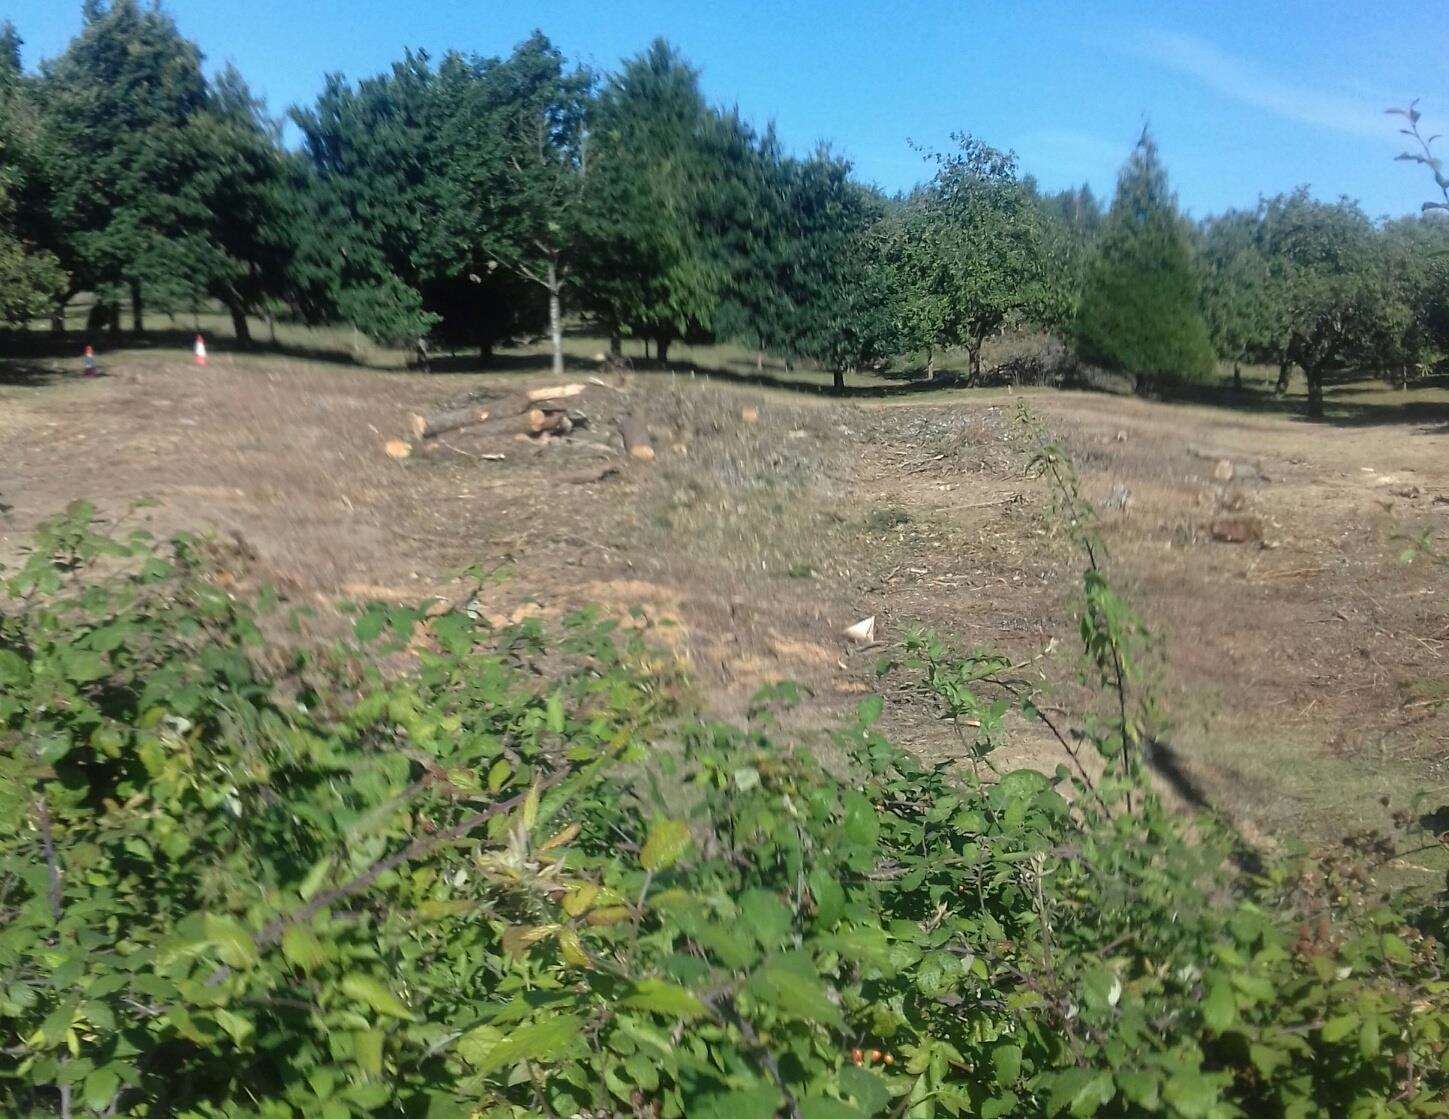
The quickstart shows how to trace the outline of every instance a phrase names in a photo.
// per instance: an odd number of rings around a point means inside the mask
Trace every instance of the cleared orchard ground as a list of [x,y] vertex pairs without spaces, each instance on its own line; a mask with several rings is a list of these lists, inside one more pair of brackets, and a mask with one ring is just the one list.
[[[1263,837],[1311,837],[1385,817],[1380,795],[1402,806],[1420,788],[1442,797],[1449,782],[1449,608],[1442,569],[1399,563],[1405,536],[1449,530],[1449,411],[1434,388],[1403,393],[1348,385],[1337,422],[1306,424],[1290,413],[1040,390],[918,391],[881,377],[857,385],[869,394],[844,400],[734,379],[754,373],[751,354],[684,352],[717,375],[640,370],[630,386],[655,431],[660,457],[593,482],[563,480],[604,460],[564,445],[508,447],[506,460],[389,461],[381,443],[406,431],[405,414],[479,390],[498,392],[547,379],[530,353],[504,355],[501,373],[389,373],[315,358],[219,353],[204,371],[166,347],[105,355],[106,377],[87,382],[47,360],[8,364],[0,378],[0,502],[14,507],[0,526],[0,558],[12,557],[36,522],[83,496],[114,517],[144,496],[160,502],[131,516],[159,533],[212,526],[238,543],[230,576],[240,588],[267,581],[316,611],[319,630],[333,629],[346,600],[371,597],[412,601],[471,590],[459,573],[474,565],[512,571],[479,592],[486,613],[509,618],[593,603],[641,625],[687,662],[709,707],[738,715],[763,683],[792,678],[813,695],[785,721],[801,729],[877,687],[877,650],[854,650],[839,635],[843,626],[874,613],[888,642],[915,625],[1033,659],[1071,707],[1077,650],[1071,604],[1079,565],[1060,537],[1042,484],[1022,476],[1028,451],[1014,416],[1023,401],[1066,443],[1102,516],[1117,581],[1159,637],[1162,686],[1173,741],[1211,797]],[[887,726],[900,741],[936,758],[956,748],[943,726],[889,678]],[[1255,521],[1263,542],[1219,543],[1211,528],[1224,515]],[[1054,765],[1054,755],[1024,727],[1011,758]],[[590,389],[580,407],[606,426],[614,406],[606,389]],[[778,382],[815,377],[766,369]],[[590,354],[599,343],[577,338],[575,353]]]

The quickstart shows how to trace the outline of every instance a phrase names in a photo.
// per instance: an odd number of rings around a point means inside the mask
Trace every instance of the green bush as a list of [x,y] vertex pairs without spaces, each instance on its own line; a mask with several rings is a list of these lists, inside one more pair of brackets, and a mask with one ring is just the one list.
[[[535,623],[493,632],[467,615],[375,608],[358,616],[359,637],[416,651],[416,671],[383,679],[351,655],[284,659],[262,648],[258,621],[211,580],[201,548],[183,542],[164,562],[139,538],[122,545],[94,534],[84,507],[42,532],[0,623],[0,1111],[7,1115],[242,1116],[552,1116],[835,1117],[971,1115],[1400,1116],[1444,1114],[1446,1002],[1443,946],[1413,920],[1413,898],[1379,896],[1355,860],[1282,862],[1244,874],[1231,836],[1162,808],[1135,772],[1137,728],[1126,716],[1079,741],[1063,733],[1066,765],[1054,775],[991,770],[1009,708],[1040,715],[1009,662],[986,652],[960,656],[923,634],[906,643],[898,666],[962,733],[963,766],[924,766],[873,729],[882,702],[869,698],[837,736],[832,767],[772,736],[767,715],[745,729],[680,717],[678,683],[632,634],[584,614],[546,635]],[[1116,677],[1132,630],[1099,578],[1083,621],[1092,660]]]

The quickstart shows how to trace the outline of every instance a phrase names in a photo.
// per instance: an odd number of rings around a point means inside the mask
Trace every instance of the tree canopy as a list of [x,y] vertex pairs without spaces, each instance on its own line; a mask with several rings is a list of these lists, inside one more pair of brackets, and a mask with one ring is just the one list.
[[[548,336],[555,369],[563,369],[566,321],[603,332],[616,352],[631,338],[668,363],[674,343],[724,342],[831,371],[842,388],[851,369],[924,352],[928,373],[956,350],[977,379],[988,340],[1015,329],[1063,334],[1081,359],[1132,375],[1139,386],[1209,377],[1217,361],[1278,364],[1282,387],[1302,368],[1313,409],[1322,407],[1324,379],[1357,364],[1408,379],[1449,353],[1441,228],[1430,217],[1373,223],[1352,202],[1323,202],[1302,191],[1190,224],[1179,213],[1157,145],[1144,129],[1106,210],[1088,185],[1048,192],[1019,172],[1016,157],[962,131],[949,151],[930,155],[930,180],[894,198],[857,179],[848,157],[827,148],[792,152],[771,123],[761,127],[705,97],[697,69],[662,39],[607,73],[575,65],[540,31],[500,56],[406,52],[381,74],[328,76],[313,103],[291,109],[295,146],[233,67],[211,70],[162,5],[141,0],[86,0],[81,30],[60,55],[25,73],[15,28],[0,30],[0,310],[13,325],[48,317],[62,330],[65,306],[82,291],[93,299],[91,330],[118,329],[123,302],[140,328],[147,308],[173,314],[216,304],[229,312],[238,341],[247,345],[256,315],[349,325],[385,346],[476,348],[485,359],[499,346]],[[1414,107],[1402,111],[1415,161],[1442,172]]]

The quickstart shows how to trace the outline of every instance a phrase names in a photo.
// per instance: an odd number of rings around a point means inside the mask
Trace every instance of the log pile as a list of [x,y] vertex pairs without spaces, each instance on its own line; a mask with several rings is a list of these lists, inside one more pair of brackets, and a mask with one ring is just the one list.
[[[567,383],[540,387],[490,400],[474,401],[429,413],[415,413],[407,416],[408,439],[388,439],[383,446],[385,455],[398,460],[419,456],[429,457],[455,454],[493,461],[505,456],[466,451],[442,437],[489,439],[500,437],[522,443],[539,445],[557,441],[607,454],[618,454],[620,447],[596,438],[581,437],[578,433],[589,428],[589,416],[573,406],[589,387],[587,383]],[[635,413],[627,411],[627,395],[624,390],[593,377],[590,383],[622,393],[626,411],[616,422],[623,451],[638,461],[653,461],[654,451],[647,425]]]

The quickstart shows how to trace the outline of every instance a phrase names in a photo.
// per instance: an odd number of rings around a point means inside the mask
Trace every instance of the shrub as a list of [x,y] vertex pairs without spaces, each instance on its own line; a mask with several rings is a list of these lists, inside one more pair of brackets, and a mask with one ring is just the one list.
[[[868,698],[837,736],[838,768],[774,737],[767,719],[747,729],[678,717],[676,683],[633,635],[582,614],[549,636],[535,623],[493,632],[466,615],[374,608],[357,618],[358,637],[415,650],[417,670],[385,679],[346,654],[260,666],[257,619],[210,581],[200,549],[184,542],[162,561],[141,538],[122,544],[94,534],[81,507],[42,532],[0,624],[0,1031],[0,1107],[7,1114],[234,1116],[666,1116],[828,1119],[867,1115],[1442,1115],[1446,992],[1443,946],[1415,925],[1408,896],[1379,897],[1354,860],[1279,862],[1251,875],[1235,871],[1232,836],[1164,809],[1137,774],[1139,726],[1128,710],[1079,742],[1063,732],[1064,765],[1055,775],[991,769],[1010,707],[1051,724],[1006,659],[913,636],[897,665],[961,732],[964,766],[925,766],[874,729],[882,701]],[[1088,654],[1104,675],[1121,678],[1135,626],[1097,574],[1083,616]]]

